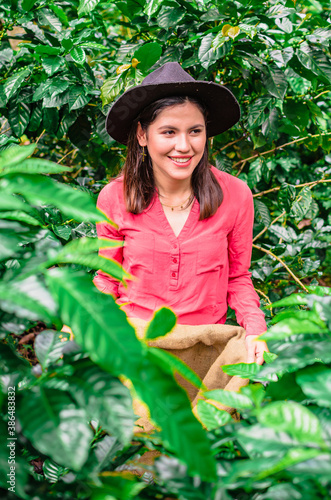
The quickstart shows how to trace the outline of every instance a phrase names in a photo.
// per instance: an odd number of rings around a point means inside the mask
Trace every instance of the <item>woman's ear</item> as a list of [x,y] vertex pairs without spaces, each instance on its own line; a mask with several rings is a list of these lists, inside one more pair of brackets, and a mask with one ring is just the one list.
[[147,135],[145,131],[143,129],[140,122],[138,122],[137,129],[137,139],[140,146],[147,146]]

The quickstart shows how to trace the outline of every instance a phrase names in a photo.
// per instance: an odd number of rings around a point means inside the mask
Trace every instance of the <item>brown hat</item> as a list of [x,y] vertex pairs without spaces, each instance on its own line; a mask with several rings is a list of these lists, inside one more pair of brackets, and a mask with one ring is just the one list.
[[153,102],[161,98],[173,96],[191,96],[202,102],[206,107],[208,111],[207,134],[209,138],[225,131],[234,125],[240,119],[240,106],[230,90],[223,86],[213,82],[196,80],[191,76],[176,62],[168,62],[145,77],[141,84],[129,89],[116,100],[109,112],[106,119],[106,129],[109,135],[120,143],[126,144],[132,124],[143,109]]

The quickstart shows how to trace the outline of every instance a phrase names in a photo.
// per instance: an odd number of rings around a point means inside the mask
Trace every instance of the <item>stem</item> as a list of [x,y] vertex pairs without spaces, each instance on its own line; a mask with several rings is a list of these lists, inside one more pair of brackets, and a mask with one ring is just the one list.
[[246,164],[246,161],[244,161],[241,166],[237,173],[236,172],[236,177],[238,177],[244,168]]
[[272,313],[272,304],[268,296],[263,292],[261,290],[254,287],[254,290],[262,296],[263,296],[270,306],[271,311]]
[[253,247],[269,255],[273,258],[280,262],[282,266],[283,266],[302,289],[307,293],[309,293],[309,291],[308,290],[300,280],[290,269],[282,259],[270,251],[259,246],[253,244]]
[[5,133],[8,129],[4,132],[1,132],[1,131],[7,123],[8,122],[8,118],[7,120],[6,118],[0,129],[1,134],[2,133]]
[[61,158],[59,158],[61,159],[57,161],[57,165],[58,164],[70,154],[78,151],[78,148],[75,148],[73,149],[67,153]]
[[46,130],[45,128],[37,139],[35,144],[37,145],[39,141],[42,137],[46,131]]
[[321,93],[314,97],[312,98],[315,99],[316,99],[320,97],[321,95],[331,92],[331,90],[327,90],[322,92]]
[[253,242],[257,239],[269,229],[271,225],[273,225],[275,223],[282,217],[286,214],[286,212],[285,210],[271,222],[269,226],[264,227],[264,229],[257,235],[253,238]]
[[[299,188],[309,186],[313,187],[318,184],[322,183],[326,183],[331,182],[331,179],[323,179],[316,181],[312,181],[307,183],[295,185],[292,187],[297,188]],[[262,196],[271,192],[274,192],[280,190],[281,187],[279,186],[259,193],[253,194],[253,197],[258,197]]]
[[11,127],[8,128],[2,132],[1,131],[1,135],[2,135],[11,130]]
[[234,164],[232,168],[234,168],[238,165],[239,165],[245,161],[249,161],[260,156],[263,156],[267,154],[272,153],[277,150],[282,149],[287,146],[300,142],[304,141],[304,140],[313,138],[321,136],[326,136],[331,135],[331,131],[330,133],[312,135],[297,139],[276,147],[270,150],[264,152],[258,153],[252,156],[242,160]]
[[242,140],[247,136],[245,135],[243,135],[243,136],[227,144],[217,151],[211,154],[213,155],[210,156],[215,156],[215,155],[236,143],[241,141]]

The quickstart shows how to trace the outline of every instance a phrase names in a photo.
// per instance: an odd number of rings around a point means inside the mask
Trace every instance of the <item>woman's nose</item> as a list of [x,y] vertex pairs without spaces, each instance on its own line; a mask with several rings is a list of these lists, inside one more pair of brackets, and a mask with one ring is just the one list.
[[188,138],[186,134],[179,134],[177,137],[176,146],[176,150],[180,151],[181,152],[186,152],[190,150],[189,138]]

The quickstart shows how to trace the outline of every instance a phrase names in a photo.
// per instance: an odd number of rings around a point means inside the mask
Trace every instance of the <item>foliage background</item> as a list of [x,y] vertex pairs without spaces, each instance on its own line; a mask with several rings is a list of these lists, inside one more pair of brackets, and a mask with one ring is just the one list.
[[[82,247],[66,250],[66,243],[84,236],[95,237],[95,198],[102,186],[122,168],[126,148],[107,137],[104,128],[105,116],[113,100],[126,89],[138,83],[151,71],[167,61],[177,61],[197,79],[214,81],[226,85],[240,101],[242,116],[237,126],[210,141],[210,160],[216,167],[244,179],[252,190],[255,202],[254,243],[252,265],[253,280],[270,326],[275,321],[272,303],[297,291],[312,292],[315,285],[330,287],[331,178],[330,92],[331,86],[330,40],[330,6],[328,0],[272,1],[241,0],[236,2],[167,0],[101,2],[97,0],[66,1],[4,0],[0,7],[0,92],[2,172],[1,233],[1,272],[3,284],[1,299],[1,335],[15,351],[18,339],[11,341],[11,334],[20,335],[41,320],[56,331],[78,306],[68,299],[69,306],[61,303],[55,277],[45,277],[47,265],[65,266],[73,282],[76,270],[83,276],[104,265]],[[282,334],[313,335],[316,329],[326,336],[327,325],[291,326],[287,315]],[[311,487],[314,495],[330,495],[323,476]],[[99,356],[90,352],[82,333],[80,345],[104,371],[105,365]],[[293,300],[291,307],[302,309],[297,321],[302,322],[308,303]],[[277,498],[277,493],[256,493],[256,498]],[[321,306],[314,306],[323,322],[328,316]],[[195,489],[190,485],[180,493],[188,499]],[[21,157],[14,145],[31,146]],[[27,287],[17,286],[28,278],[30,302],[26,302]],[[256,486],[252,483],[237,486],[249,493]],[[312,403],[293,393],[285,398]],[[189,446],[180,457],[187,461],[192,452]],[[50,450],[33,442],[39,452]],[[233,458],[239,457],[228,439]],[[229,491],[237,484],[231,475]],[[112,373],[116,378],[124,369],[116,369]],[[143,359],[146,352],[135,345]],[[77,339],[83,327],[77,323]],[[2,355],[5,361],[10,353],[5,349]],[[24,159],[34,152],[33,162]],[[113,267],[108,271],[116,274],[120,271]],[[236,320],[229,310],[229,322]],[[274,488],[278,481],[264,488]],[[36,276],[33,287],[30,276]],[[154,370],[160,369],[154,359]],[[312,359],[321,357],[311,353]],[[47,378],[47,365],[43,369]],[[29,441],[33,435],[27,431]]]

